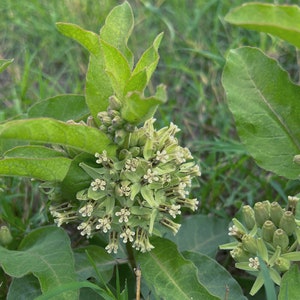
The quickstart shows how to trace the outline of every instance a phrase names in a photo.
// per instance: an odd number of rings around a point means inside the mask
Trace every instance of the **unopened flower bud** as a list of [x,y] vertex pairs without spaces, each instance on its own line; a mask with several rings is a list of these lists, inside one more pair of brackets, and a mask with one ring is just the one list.
[[254,211],[251,206],[247,205],[246,205],[244,206],[243,206],[242,210],[244,222],[245,226],[246,224],[247,229],[251,230],[255,225],[255,215]]
[[249,253],[243,249],[242,245],[238,245],[238,246],[231,250],[230,253],[230,254],[235,261],[238,262],[248,261],[250,257]]
[[276,269],[280,272],[284,272],[288,271],[291,265],[291,262],[289,260],[282,257],[280,257],[276,260],[274,265]]
[[300,154],[296,155],[295,155],[293,159],[293,162],[297,164],[300,164]]
[[280,206],[278,202],[272,202],[270,208],[270,216],[273,223],[278,227],[281,219],[283,215],[284,211],[281,206]]
[[270,244],[273,240],[273,236],[276,229],[277,229],[273,222],[269,220],[268,220],[263,224],[262,231],[262,237],[266,242],[270,242]]
[[269,219],[269,211],[267,207],[267,205],[262,202],[258,202],[254,204],[255,219],[257,224],[261,227],[264,223],[266,221]]
[[285,231],[288,236],[294,233],[295,229],[296,229],[296,225],[295,218],[292,212],[290,211],[285,211],[280,221],[279,227]]
[[242,244],[245,250],[252,254],[255,254],[256,256],[257,248],[256,240],[253,236],[246,234],[242,236]]
[[112,95],[114,96],[109,97],[109,105],[110,109],[115,110],[120,110],[120,109],[122,105],[120,100],[115,97],[117,96]]
[[100,112],[99,112],[97,116],[100,120],[102,124],[107,126],[111,125],[111,118],[109,117],[107,112],[106,111],[102,111]]
[[285,251],[287,248],[289,244],[289,240],[288,236],[284,230],[279,228],[274,232],[273,241],[273,245],[276,249],[277,246],[281,247],[282,251]]
[[4,245],[5,246],[11,243],[13,239],[13,238],[9,229],[7,226],[4,225],[0,227],[0,245]]
[[300,199],[299,197],[293,196],[288,196],[288,209],[294,213],[292,214],[295,214],[297,205]]

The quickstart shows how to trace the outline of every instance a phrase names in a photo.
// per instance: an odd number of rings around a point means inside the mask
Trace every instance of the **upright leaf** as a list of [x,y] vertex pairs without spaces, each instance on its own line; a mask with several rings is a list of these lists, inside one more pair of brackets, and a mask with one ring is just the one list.
[[249,29],[270,33],[283,39],[300,48],[300,7],[295,5],[283,5],[260,3],[247,3],[234,9],[226,15],[225,20],[230,23],[236,25]]
[[77,25],[74,24],[58,22],[56,25],[59,31],[66,36],[73,39],[79,43],[84,47],[92,54],[96,56],[102,55],[101,54],[99,43],[99,37],[96,33],[83,29]]
[[105,69],[111,81],[111,84],[116,95],[121,100],[124,95],[124,90],[131,73],[130,68],[128,62],[122,53],[116,48],[103,40],[101,40],[101,46],[103,51],[105,62]]
[[137,63],[132,73],[134,75],[137,73],[141,72],[142,70],[146,70],[147,77],[147,81],[148,83],[158,63],[159,59],[158,49],[162,39],[164,33],[160,33],[155,39],[152,46],[145,51]]
[[70,124],[48,118],[37,118],[39,119],[34,119],[11,121],[0,126],[0,139],[24,140],[44,143],[57,144],[76,149],[85,152],[93,154],[105,150],[112,155],[115,150],[115,146],[111,145],[111,141],[104,133],[93,127],[85,126],[84,125]]
[[[5,273],[13,277],[19,278],[31,273],[39,279],[42,292],[43,294],[59,285],[72,282],[77,279],[74,267],[74,261],[70,244],[70,241],[67,235],[62,229],[55,227],[43,227],[33,231],[26,236],[22,242],[19,251],[9,250],[0,246],[0,257],[1,265]],[[78,291],[70,291],[60,295],[60,299],[77,299],[78,295]]]
[[113,94],[113,90],[110,79],[107,75],[105,70],[104,57],[102,56],[98,56],[90,55],[88,69],[86,77],[86,85],[85,90],[86,102],[95,121],[98,125],[100,122],[98,118],[97,119],[97,114],[101,111],[105,111],[108,106],[108,101],[109,97]]
[[298,178],[300,171],[300,167],[293,163],[293,157],[300,152],[300,128],[299,124],[300,106],[300,87],[292,83],[287,74],[278,64],[275,60],[270,58],[257,49],[248,47],[244,47],[236,50],[231,50],[228,56],[226,65],[224,69],[222,82],[226,92],[229,107],[234,116],[239,136],[249,152],[260,166],[279,175],[292,179]]
[[127,45],[128,38],[129,38],[133,29],[134,24],[133,13],[129,4],[126,0],[124,3],[116,7],[110,12],[105,21],[105,23],[100,32],[100,36],[102,40],[110,44],[119,50],[123,54],[131,68],[133,64],[133,55]]
[[196,267],[189,261],[184,259],[177,250],[175,244],[165,239],[159,238],[152,239],[152,241],[155,248],[147,253],[139,253],[137,257],[137,262],[140,264],[142,273],[142,278],[147,284],[150,289],[154,289],[159,298],[168,299],[179,299],[183,300],[198,299],[204,299],[208,300],[213,299],[221,299],[210,294],[207,290],[198,280]]

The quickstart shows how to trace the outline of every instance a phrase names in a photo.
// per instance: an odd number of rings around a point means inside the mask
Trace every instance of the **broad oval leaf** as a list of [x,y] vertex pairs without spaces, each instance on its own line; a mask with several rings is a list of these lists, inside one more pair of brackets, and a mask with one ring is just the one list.
[[283,275],[280,288],[278,299],[281,300],[298,299],[298,298],[300,294],[300,274],[298,265],[292,265],[292,267]]
[[167,235],[167,238],[171,240],[177,244],[179,251],[189,251],[198,252],[202,253],[211,257],[215,257],[217,251],[220,244],[228,242],[228,221],[221,219],[213,218],[206,215],[194,215],[185,219],[178,233],[174,236],[170,234]]
[[39,102],[30,107],[28,111],[28,117],[30,118],[47,117],[63,121],[73,120],[78,121],[85,119],[89,114],[89,110],[86,104],[84,96],[80,95],[67,94],[65,95],[61,95],[49,98]]
[[13,158],[6,158],[0,160],[0,175],[5,176],[20,176],[34,178],[39,180],[48,181],[62,181],[66,175],[68,171],[71,164],[71,159],[63,157],[39,158],[27,158],[15,157]]
[[40,295],[41,295],[41,291],[38,279],[34,276],[31,273],[20,278],[13,278],[11,283],[9,287],[9,289],[6,300],[25,299],[34,299]]
[[[185,258],[191,260],[198,269],[198,278],[201,283],[205,286],[210,293],[217,296],[221,299],[234,300],[246,300],[247,298],[243,295],[243,291],[238,283],[225,268],[220,265],[216,260],[209,257],[201,253],[197,252],[192,252],[186,251],[182,253]],[[228,295],[225,297],[226,293]],[[225,290],[228,289],[228,292]]]
[[34,145],[28,145],[26,146],[18,146],[9,150],[4,153],[4,157],[6,158],[11,157],[20,157],[25,158],[25,157],[34,159],[37,158],[43,158],[45,159],[53,157],[61,157],[65,155],[63,153],[47,147]]
[[300,128],[299,124],[300,108],[300,87],[292,83],[289,78],[287,73],[278,65],[277,61],[267,56],[259,49],[247,47],[244,47],[239,49],[231,50],[227,58],[227,61],[223,73],[222,83],[225,89],[229,107],[234,116],[238,132],[242,142],[246,147],[248,151],[255,159],[259,166],[289,179],[295,179],[299,178],[300,170],[299,166],[293,163],[294,156],[300,153]]
[[196,268],[191,261],[184,259],[177,249],[175,244],[168,240],[160,238],[156,238],[151,241],[155,248],[147,253],[139,253],[137,256],[137,261],[140,265],[142,274],[142,278],[147,284],[150,290],[153,289],[160,299],[179,299],[183,300],[198,299],[204,299],[208,300],[219,299],[209,293],[205,287],[198,281]]
[[114,155],[115,147],[110,140],[104,133],[93,127],[86,126],[79,124],[70,124],[48,118],[38,118],[36,119],[20,120],[8,122],[0,126],[0,139],[24,140],[44,143],[57,144],[73,148],[77,150],[93,154],[100,151],[106,150],[109,155]]
[[249,29],[270,33],[283,39],[300,48],[300,7],[295,5],[281,5],[261,3],[247,3],[234,9],[226,15],[225,20],[230,23],[236,25]]
[[[5,249],[7,248],[0,247],[0,259],[3,270],[9,275],[13,277],[21,277],[32,272],[39,280],[42,292],[44,293],[54,288],[59,285],[76,281],[77,277],[74,266],[74,259],[73,257],[69,238],[63,229],[51,226],[37,229],[28,234],[21,243],[18,251]],[[78,291],[69,291],[60,295],[60,299],[78,299]]]
[[[78,278],[80,281],[87,280],[90,278],[94,278],[101,282],[107,283],[112,277],[114,268],[116,264],[116,260],[110,255],[109,255],[105,249],[98,246],[93,245],[89,245],[89,246],[78,248],[74,251],[76,273],[78,274]],[[92,260],[94,267],[92,264],[89,260],[88,255]],[[101,274],[101,278],[98,278],[98,273]],[[98,272],[96,272],[94,266],[96,266]]]

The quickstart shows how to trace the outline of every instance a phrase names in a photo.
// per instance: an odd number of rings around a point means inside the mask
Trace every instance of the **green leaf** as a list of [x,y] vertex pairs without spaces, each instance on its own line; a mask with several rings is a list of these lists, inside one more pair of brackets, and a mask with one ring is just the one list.
[[129,79],[131,74],[130,69],[128,62],[122,53],[116,48],[110,44],[102,40],[101,41],[101,46],[103,51],[105,62],[105,69],[111,81],[111,84],[116,95],[121,100],[123,99],[125,87]]
[[281,282],[280,290],[278,300],[283,300],[298,299],[300,292],[300,275],[299,268],[295,263],[283,276]]
[[226,65],[224,69],[222,82],[226,92],[229,107],[234,116],[238,132],[242,142],[246,147],[248,151],[255,159],[259,166],[289,179],[294,179],[298,178],[300,171],[299,166],[293,163],[293,157],[300,152],[300,135],[299,126],[300,104],[299,98],[300,92],[300,87],[292,83],[287,74],[278,64],[276,60],[270,58],[257,49],[248,47],[244,47],[236,50],[231,50],[228,56]]
[[30,118],[47,117],[52,118],[63,121],[73,120],[75,121],[79,121],[88,117],[89,111],[85,101],[85,96],[79,95],[65,94],[67,95],[61,95],[44,100],[37,103],[32,106],[28,111],[28,117]]
[[[60,285],[76,281],[76,274],[74,268],[74,261],[70,245],[70,241],[64,230],[56,227],[44,227],[35,230],[28,234],[21,243],[19,250],[20,251],[10,250],[0,247],[0,257],[1,265],[6,274],[10,276],[19,278],[31,273],[38,278],[40,283],[42,292],[44,293]],[[79,296],[77,291],[70,291],[60,295],[60,299],[75,299]]]
[[65,157],[62,157],[62,153],[46,147],[40,146],[20,146],[9,150],[4,153],[4,159],[0,160],[0,174],[8,176],[21,176],[35,178],[40,180],[51,181],[62,181],[66,175],[69,169],[71,164],[71,160]]
[[[221,299],[233,300],[237,300],[241,299],[246,300],[247,298],[243,295],[243,291],[238,283],[225,268],[220,265],[216,260],[209,257],[201,253],[197,252],[189,252],[187,251],[182,253],[185,258],[192,261],[194,265],[198,268],[198,277],[199,281],[203,284],[210,293],[217,296]],[[228,291],[227,297],[225,297],[226,291],[227,287]]]
[[236,25],[249,29],[270,33],[283,39],[300,48],[300,7],[295,5],[283,5],[260,3],[248,3],[234,9],[226,15],[225,20],[230,23]]
[[[106,283],[112,278],[114,267],[116,264],[116,262],[111,255],[108,254],[107,251],[100,247],[93,245],[88,246],[75,249],[74,253],[75,261],[75,266],[76,272],[80,281],[89,279],[91,277],[96,279],[102,283]],[[96,267],[97,267],[97,272],[91,264],[88,258],[87,253],[92,259]],[[98,271],[101,275],[100,280],[97,273]]]
[[0,73],[6,69],[14,60],[15,59],[0,59]]
[[132,68],[133,62],[133,55],[127,46],[127,42],[132,32],[134,25],[134,20],[133,13],[131,7],[126,0],[124,3],[112,9],[112,10],[107,17],[103,26],[100,31],[100,38],[104,41],[108,43],[117,49],[123,54],[127,61]]
[[175,244],[165,239],[160,238],[156,238],[151,241],[155,248],[147,253],[139,253],[137,256],[137,262],[140,264],[142,273],[142,278],[147,284],[150,290],[155,290],[155,294],[159,295],[159,299],[179,299],[183,300],[198,299],[204,299],[208,300],[213,299],[219,299],[209,293],[205,287],[198,281],[197,274],[197,268],[189,261],[183,258],[181,254],[177,250]]
[[98,56],[90,55],[89,63],[86,78],[86,86],[85,90],[86,100],[87,105],[96,123],[99,125],[100,121],[97,117],[97,115],[100,111],[104,111],[107,109],[109,102],[108,103],[109,98],[113,93],[111,82],[108,76],[105,71],[104,58],[103,56]]
[[81,153],[75,157],[72,161],[69,169],[65,177],[61,183],[61,189],[63,198],[67,200],[71,198],[75,198],[77,192],[89,187],[91,182],[91,178],[79,165],[82,161],[92,166],[95,161],[95,157],[86,153]]
[[103,54],[101,50],[99,39],[99,35],[89,31],[83,29],[76,25],[64,23],[57,23],[58,29],[65,35],[74,39],[86,48],[90,52],[90,56],[88,70],[86,76],[86,81],[85,100],[88,107],[92,116],[97,124],[101,123],[100,122],[97,117],[98,112],[106,110],[108,103],[108,99],[112,94],[113,92],[110,81],[105,71],[105,68]]
[[20,176],[33,178],[45,181],[62,181],[66,175],[71,163],[70,159],[62,157],[40,158],[42,159],[32,158],[18,158],[8,158],[0,160],[0,175],[5,176]]
[[41,295],[41,291],[38,279],[34,276],[31,274],[29,274],[21,278],[13,278],[11,283],[9,287],[9,289],[6,300],[25,299],[34,299],[38,296]]
[[37,118],[39,119],[34,119],[11,121],[0,126],[0,139],[17,140],[24,140],[44,143],[57,144],[73,148],[77,150],[93,154],[100,151],[106,150],[109,155],[113,155],[116,147],[111,144],[111,140],[103,133],[95,128],[87,126],[74,124],[69,124],[49,118]]
[[121,109],[121,114],[124,119],[129,122],[134,124],[138,124],[147,120],[153,116],[159,104],[161,104],[162,100],[154,96],[146,98],[139,92],[134,92],[126,96],[126,100],[125,100]]
[[11,157],[23,157],[35,159],[35,158],[39,159],[40,158],[45,158],[45,159],[53,157],[62,157],[63,153],[47,147],[34,145],[30,145],[28,146],[19,146],[9,150],[4,153],[4,157],[6,158]]
[[124,94],[126,96],[128,92],[137,91],[143,93],[145,88],[147,84],[147,77],[146,70],[143,70],[138,73],[135,74],[130,77],[125,87]]
[[94,55],[99,56],[101,52],[100,50],[99,39],[99,35],[93,32],[83,29],[77,25],[74,24],[58,22],[56,25],[59,31],[66,36],[73,39],[87,49],[90,53]]
[[215,257],[219,245],[228,242],[228,223],[226,220],[210,217],[206,215],[195,215],[184,219],[184,220],[180,229],[178,233],[174,236],[168,233],[167,238],[176,243],[180,252],[185,251],[189,251],[198,252],[207,255],[211,257]]
[[162,39],[164,33],[160,33],[155,39],[152,46],[145,51],[137,63],[132,73],[132,75],[134,75],[142,71],[142,70],[146,70],[147,78],[147,83],[148,83],[158,63],[159,59],[158,49]]

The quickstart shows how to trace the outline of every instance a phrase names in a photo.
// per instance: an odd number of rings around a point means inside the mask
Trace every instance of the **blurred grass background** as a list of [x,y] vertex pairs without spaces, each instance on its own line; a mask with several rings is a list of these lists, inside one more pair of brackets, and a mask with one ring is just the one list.
[[[283,179],[258,168],[239,142],[232,117],[226,105],[226,101],[221,82],[221,76],[226,54],[230,49],[245,45],[260,47],[270,55],[278,59],[289,72],[294,80],[298,81],[297,53],[294,48],[279,40],[266,35],[231,26],[224,21],[224,17],[229,10],[247,1],[243,0],[150,0],[129,0],[134,12],[136,26],[129,43],[132,50],[138,55],[151,44],[157,34],[164,31],[164,37],[160,49],[161,59],[152,83],[153,87],[161,82],[167,85],[169,101],[160,107],[156,115],[158,126],[164,126],[172,121],[182,129],[179,138],[182,145],[188,146],[201,165],[203,175],[199,181],[200,185],[195,187],[193,195],[201,200],[200,213],[213,214],[228,218],[239,208],[242,202],[251,204],[268,199],[285,202],[287,195],[296,193],[294,182]],[[30,106],[40,100],[64,93],[83,94],[88,58],[88,52],[73,41],[63,36],[56,30],[55,23],[59,21],[75,23],[86,29],[98,32],[107,14],[114,6],[123,2],[114,0],[53,0],[49,1],[29,0],[0,0],[0,58],[14,58],[14,62],[0,77],[0,121],[25,113]],[[1,181],[2,186],[0,196],[3,200],[1,205],[2,215],[15,220],[17,226],[21,226],[24,231],[34,224],[45,221],[40,216],[41,202],[37,188],[29,188],[29,179],[6,179]],[[257,1],[261,2],[285,4],[298,4],[298,1]],[[11,201],[22,204],[10,205]]]

